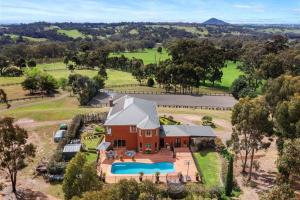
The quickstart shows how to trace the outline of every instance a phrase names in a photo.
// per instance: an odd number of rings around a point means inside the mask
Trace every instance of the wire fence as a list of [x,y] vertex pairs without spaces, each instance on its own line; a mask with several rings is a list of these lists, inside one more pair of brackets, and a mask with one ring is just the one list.
[[44,95],[40,96],[36,96],[30,97],[18,98],[6,100],[9,102],[20,101],[24,101],[36,99],[52,98],[54,98],[54,96],[47,96]]
[[156,91],[145,91],[127,90],[122,90],[108,89],[104,89],[106,90],[101,90],[110,93],[130,94],[138,94],[155,95],[184,95],[201,96],[232,96],[232,94],[228,93],[193,93],[185,93],[175,92],[177,93],[172,92]]
[[[232,110],[232,107],[213,106],[196,106],[180,105],[167,105],[157,104],[157,107],[160,108],[180,108],[185,109],[183,108],[190,109],[195,109],[210,110],[214,110],[227,111]],[[98,108],[109,107],[109,103],[97,103],[99,104],[94,104],[89,106],[85,106],[83,107],[90,108]]]

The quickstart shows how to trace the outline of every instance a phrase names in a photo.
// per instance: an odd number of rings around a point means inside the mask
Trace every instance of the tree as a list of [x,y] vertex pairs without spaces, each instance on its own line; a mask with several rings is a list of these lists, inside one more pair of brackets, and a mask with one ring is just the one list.
[[106,81],[108,78],[108,77],[105,66],[103,64],[101,65],[100,65],[98,73],[98,75],[102,76]]
[[10,108],[11,105],[9,104],[7,99],[7,95],[4,90],[0,88],[0,103],[5,103],[7,107],[7,109]]
[[10,63],[7,57],[1,56],[0,57],[0,75],[3,75],[4,72],[7,67],[9,67]]
[[105,85],[105,80],[102,76],[98,75],[97,75],[93,77],[93,79],[95,83],[98,90],[101,89],[103,89]]
[[17,191],[16,185],[17,183],[17,176],[18,172],[25,164],[26,159],[30,157],[34,157],[36,149],[34,145],[30,143],[27,143],[28,135],[26,130],[21,128],[18,126],[13,124],[13,118],[6,117],[1,119],[0,120],[0,168],[7,172],[9,174],[12,185],[12,190],[15,194]]
[[231,92],[234,98],[238,100],[240,97],[240,92],[244,89],[250,86],[248,86],[248,82],[246,78],[247,77],[241,76],[238,77],[240,78],[235,79],[232,84],[231,87]]
[[159,190],[155,184],[148,180],[146,180],[141,183],[140,182],[139,189],[140,191],[139,200],[154,200],[158,199],[159,194]]
[[298,176],[300,175],[300,138],[294,140],[290,140],[290,139],[285,141],[284,144],[282,152],[277,161],[277,164],[278,170],[280,174],[280,181],[286,183],[291,183],[292,185],[292,179],[293,175]]
[[281,184],[274,187],[264,195],[262,196],[262,200],[296,200],[294,192],[289,184]]
[[162,52],[162,47],[158,47],[157,50],[157,52],[161,54]]
[[232,192],[233,188],[233,156],[230,156],[229,161],[227,174],[225,188],[225,194],[228,196],[230,196]]
[[[73,93],[77,95],[80,105],[87,105],[90,101],[97,93],[100,88],[101,84],[104,85],[104,83],[102,81],[101,77],[97,77],[94,79],[92,79],[86,76],[83,76],[78,74],[73,76],[70,75],[69,78],[69,84],[71,84],[73,92]],[[96,79],[96,83],[95,81]]]
[[32,60],[30,60],[27,62],[27,66],[31,68],[36,67],[36,61]]
[[146,78],[144,70],[141,68],[135,68],[134,70],[133,68],[132,74],[137,80],[140,84],[140,86],[145,78]]
[[102,186],[101,182],[98,180],[97,175],[96,167],[94,163],[88,163],[86,160],[85,154],[83,153],[77,153],[75,157],[71,159],[67,166],[66,171],[63,182],[63,186],[62,186],[65,198],[66,200],[70,199],[74,196],[81,196],[84,192],[88,191],[92,191],[101,190]]
[[256,151],[263,149],[267,149],[270,145],[270,143],[263,140],[265,136],[271,135],[273,125],[269,118],[269,113],[264,102],[262,98],[258,98],[252,99],[248,98],[240,99],[238,103],[234,107],[232,114],[232,122],[233,128],[232,139],[232,143],[234,151],[242,157],[243,168],[242,172],[246,172],[246,168],[249,154],[251,159],[250,162],[250,167],[249,176],[248,180],[251,180],[253,163],[253,159]]
[[153,78],[148,78],[147,83],[148,88],[149,87],[153,87],[155,82],[154,82]]
[[278,132],[277,132],[280,137],[293,139],[296,138],[300,138],[300,114],[299,116],[300,110],[300,95],[295,95],[288,101],[284,101],[280,103],[277,105],[274,117],[275,117],[275,124]]
[[118,199],[127,200],[137,200],[140,194],[139,185],[135,179],[129,179],[131,180],[124,179],[122,180],[120,180],[118,184],[116,186],[117,193],[118,197]]

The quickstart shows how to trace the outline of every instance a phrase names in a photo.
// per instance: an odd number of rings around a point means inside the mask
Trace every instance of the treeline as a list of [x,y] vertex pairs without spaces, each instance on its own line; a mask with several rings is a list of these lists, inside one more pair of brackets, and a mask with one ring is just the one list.
[[248,96],[255,96],[255,92],[258,88],[263,86],[263,82],[266,80],[273,79],[285,74],[296,76],[300,76],[300,50],[299,46],[290,44],[286,37],[278,35],[272,38],[272,40],[261,42],[254,41],[248,42],[244,44],[241,50],[241,55],[239,59],[240,63],[238,67],[244,74],[244,75],[235,80],[232,86],[232,93],[234,97],[238,99],[238,98]]

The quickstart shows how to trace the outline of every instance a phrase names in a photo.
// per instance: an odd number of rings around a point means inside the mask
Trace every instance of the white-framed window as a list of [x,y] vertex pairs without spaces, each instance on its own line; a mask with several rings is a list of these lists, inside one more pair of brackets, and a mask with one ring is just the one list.
[[151,137],[152,135],[151,131],[150,130],[146,130],[145,133],[146,138],[147,137]]
[[113,134],[112,133],[111,127],[106,127],[107,134],[109,135]]
[[137,130],[136,126],[130,126],[129,129],[130,129],[130,133],[136,133],[137,131]]

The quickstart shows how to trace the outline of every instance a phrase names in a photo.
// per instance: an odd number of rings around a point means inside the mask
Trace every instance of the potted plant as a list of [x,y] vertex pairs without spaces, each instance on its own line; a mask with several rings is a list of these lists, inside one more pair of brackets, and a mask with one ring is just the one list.
[[119,160],[123,162],[123,156],[121,154],[119,158],[121,159]]
[[177,174],[179,181],[180,182],[182,183],[183,181],[183,176],[181,172],[180,172]]
[[106,180],[104,179],[106,179],[106,175],[105,171],[102,175],[102,180],[105,184]]
[[195,175],[196,181],[199,182],[199,181],[200,175],[199,177],[199,172],[196,172]]
[[160,181],[159,178],[160,180],[160,172],[156,172],[155,174],[156,180],[157,185]]
[[139,179],[141,183],[143,181],[143,177],[144,173],[142,172],[138,173],[140,174]]

